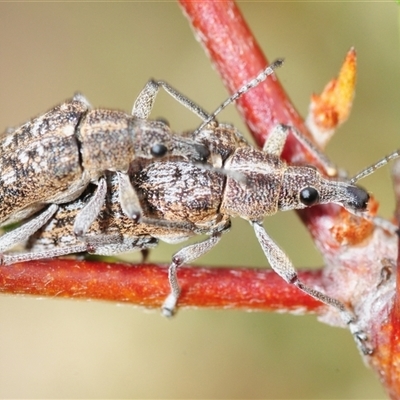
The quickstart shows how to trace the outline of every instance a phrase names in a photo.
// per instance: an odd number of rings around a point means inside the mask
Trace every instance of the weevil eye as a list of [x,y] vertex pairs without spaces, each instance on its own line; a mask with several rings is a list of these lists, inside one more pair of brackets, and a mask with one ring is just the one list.
[[166,154],[168,150],[166,146],[162,144],[156,144],[151,147],[151,154],[155,157],[162,157]]
[[319,194],[317,190],[315,188],[311,187],[306,187],[300,191],[300,195],[299,196],[300,200],[304,205],[309,206],[316,204],[319,200]]
[[194,144],[195,148],[199,155],[199,157],[201,161],[205,161],[210,155],[211,154],[209,149],[204,145],[200,144]]

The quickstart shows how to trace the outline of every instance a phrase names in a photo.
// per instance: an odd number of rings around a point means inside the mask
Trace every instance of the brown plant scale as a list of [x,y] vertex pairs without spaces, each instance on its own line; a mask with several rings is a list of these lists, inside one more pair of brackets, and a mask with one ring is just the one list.
[[[377,373],[392,399],[400,398],[400,355],[399,326],[400,304],[396,294],[398,238],[364,221],[356,234],[354,229],[359,222],[338,206],[328,205],[311,208],[298,212],[325,258],[325,267],[317,271],[299,271],[299,278],[311,287],[317,287],[353,308],[361,327],[367,333],[373,353],[364,359]],[[147,307],[159,307],[169,291],[166,268],[152,264],[137,265],[68,259],[41,260],[0,267],[0,291],[7,293],[127,302]],[[256,310],[300,311],[316,313],[321,320],[336,325],[342,325],[336,311],[321,304],[285,282],[272,271],[240,268],[187,268],[179,269],[179,278],[182,288],[179,306],[211,307]],[[268,64],[236,5],[233,1],[204,2],[180,0],[181,5],[192,24],[194,31],[212,60],[229,90],[233,92],[245,82],[252,78]],[[306,125],[291,103],[276,77],[272,76],[238,100],[238,107],[259,146],[263,144],[268,134],[277,123],[292,125],[307,135]],[[313,118],[319,120],[328,120],[333,129],[346,118],[352,102],[355,78],[355,52],[351,50],[344,67],[346,79],[332,82],[321,96],[313,96],[313,104],[325,105]],[[289,162],[312,164],[314,160],[290,134],[282,157]]]
[[334,133],[336,128],[341,124],[346,121],[350,113],[355,91],[356,75],[356,53],[354,48],[351,48],[347,54],[337,78],[330,81],[325,87],[323,91],[320,95],[312,94],[309,110],[309,114],[306,119],[306,122],[316,143],[323,149]]
[[[354,246],[360,243],[372,234],[374,226],[368,219],[361,219],[351,214],[344,209],[341,209],[337,217],[337,221],[330,230],[331,234],[334,238],[339,246],[350,245]],[[371,195],[368,206],[368,211],[371,216],[376,216],[379,204]]]

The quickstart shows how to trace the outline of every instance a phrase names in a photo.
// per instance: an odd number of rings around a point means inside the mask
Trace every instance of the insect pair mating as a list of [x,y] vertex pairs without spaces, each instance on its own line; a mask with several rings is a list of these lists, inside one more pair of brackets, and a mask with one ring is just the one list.
[[[272,132],[262,150],[254,149],[232,125],[216,124],[215,117],[226,106],[270,75],[283,61],[278,60],[228,99],[211,115],[164,82],[150,81],[140,94],[130,115],[117,111],[93,109],[81,94],[11,132],[0,143],[1,174],[0,179],[0,220],[3,225],[22,220],[22,225],[0,237],[0,250],[4,264],[84,252],[105,255],[151,248],[161,240],[171,243],[183,241],[193,235],[204,234],[209,236],[206,240],[183,248],[174,255],[169,270],[170,293],[163,305],[163,315],[172,316],[181,293],[176,273],[179,266],[192,261],[209,251],[229,229],[231,217],[240,217],[249,221],[272,268],[285,280],[315,298],[338,309],[363,352],[369,354],[364,333],[358,329],[355,316],[342,303],[302,283],[289,259],[268,235],[262,225],[263,218],[279,211],[305,208],[318,204],[335,203],[358,215],[366,211],[369,199],[368,192],[354,185],[357,181],[398,155],[397,152],[362,172],[350,181],[324,177],[314,166],[289,166],[280,158],[289,130],[317,158],[328,173],[335,168],[314,145],[294,129],[281,125]],[[179,135],[171,131],[165,123],[147,119],[160,86],[204,121],[196,131]],[[26,242],[25,253],[4,253],[19,242]]]

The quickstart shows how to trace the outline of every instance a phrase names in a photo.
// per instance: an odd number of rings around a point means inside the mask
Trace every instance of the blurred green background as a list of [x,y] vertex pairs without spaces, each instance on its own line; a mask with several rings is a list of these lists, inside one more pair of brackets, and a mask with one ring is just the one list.
[[[299,317],[288,315],[207,310],[181,310],[175,319],[167,321],[156,312],[109,303],[0,296],[0,397],[163,398],[386,398],[375,375],[365,367],[348,331],[320,324],[313,316]],[[208,110],[212,110],[228,96],[217,75],[193,35],[177,4],[173,2],[108,3],[0,3],[0,128],[15,126],[59,103],[79,90],[96,106],[130,110],[136,96],[149,78],[164,79]],[[337,164],[353,173],[399,147],[400,121],[398,11],[395,3],[283,3],[245,2],[238,4],[269,59],[284,56],[287,62],[278,75],[300,112],[306,115],[311,93],[320,91],[337,72],[348,49],[356,46],[359,70],[355,103],[351,117],[328,146],[327,153]],[[266,267],[267,263],[250,228],[241,221],[234,221],[233,229],[212,252],[198,261],[199,265],[240,265]],[[266,220],[267,230],[287,252],[297,267],[319,266],[322,262],[309,237],[294,213],[283,213]],[[152,116],[165,116],[176,130],[195,128],[198,122],[197,118],[162,92]],[[390,217],[394,205],[389,170],[385,168],[363,183],[381,202],[381,214]],[[168,262],[176,246],[162,245],[151,253],[151,261]],[[233,106],[219,117],[246,131]]]

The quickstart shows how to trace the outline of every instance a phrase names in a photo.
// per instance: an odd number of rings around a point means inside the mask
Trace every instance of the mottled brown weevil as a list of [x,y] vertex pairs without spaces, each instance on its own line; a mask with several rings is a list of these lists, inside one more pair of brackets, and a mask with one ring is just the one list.
[[[231,217],[239,217],[249,221],[265,255],[274,271],[286,281],[316,299],[337,309],[364,354],[370,354],[371,350],[366,344],[366,334],[358,328],[356,316],[344,304],[318,290],[307,286],[299,279],[295,268],[287,256],[268,235],[262,224],[264,218],[280,211],[305,208],[320,204],[334,203],[361,217],[369,218],[366,214],[369,198],[368,192],[354,184],[400,154],[398,150],[350,179],[326,178],[313,166],[290,166],[280,158],[289,131],[293,132],[330,173],[332,165],[312,144],[293,128],[279,124],[273,131],[261,150],[255,149],[244,140],[234,127],[226,125],[207,124],[214,120],[215,112],[204,119],[205,123],[191,134],[209,150],[213,158],[212,166],[219,165],[227,172],[223,174],[216,170],[203,168],[179,154],[169,160],[139,159],[130,165],[127,175],[136,194],[145,219],[135,221],[125,214],[119,197],[121,182],[117,174],[108,172],[104,178],[107,186],[105,202],[84,235],[79,237],[75,235],[73,222],[95,195],[96,191],[89,187],[82,196],[67,204],[49,206],[50,214],[49,221],[43,226],[35,226],[35,218],[0,238],[0,253],[7,251],[19,236],[29,241],[23,254],[3,254],[2,259],[4,264],[88,251],[97,254],[116,254],[123,251],[140,250],[155,246],[159,239],[173,244],[198,234],[210,235],[206,240],[185,247],[173,255],[168,274],[171,290],[162,307],[164,316],[172,316],[179,300],[180,290],[177,273],[179,267],[196,259],[212,249],[229,229]],[[398,228],[384,220],[374,219],[375,224],[393,232]]]
[[[312,297],[338,310],[343,320],[348,325],[362,352],[370,355],[371,349],[365,344],[366,336],[358,327],[356,317],[343,303],[305,284],[299,279],[295,268],[287,256],[269,236],[262,225],[263,218],[281,211],[310,207],[319,204],[336,203],[357,215],[364,216],[368,205],[369,195],[365,190],[355,185],[356,180],[367,175],[399,154],[395,153],[362,172],[350,181],[323,177],[314,166],[290,166],[279,158],[290,127],[279,125],[272,133],[262,150],[256,149],[240,140],[238,147],[220,147],[220,156],[230,154],[221,162],[226,170],[239,172],[246,179],[238,180],[228,174],[224,175],[212,170],[205,170],[180,156],[170,160],[152,160],[141,165],[132,164],[128,174],[139,200],[145,219],[136,222],[126,216],[119,201],[120,181],[115,173],[106,173],[107,190],[106,199],[97,217],[84,236],[76,237],[73,222],[93,195],[93,187],[89,187],[81,197],[67,204],[49,206],[53,215],[43,227],[37,227],[30,221],[0,238],[0,252],[4,253],[14,241],[13,237],[25,237],[28,241],[25,252],[18,254],[2,254],[2,262],[6,264],[83,252],[105,255],[113,255],[121,252],[141,250],[153,247],[160,240],[170,243],[176,243],[198,234],[210,235],[208,239],[185,247],[173,255],[168,274],[171,290],[162,307],[164,316],[173,316],[180,294],[177,272],[179,266],[193,261],[213,248],[230,228],[232,217],[239,217],[249,221],[272,268],[287,282],[294,285]],[[221,133],[221,143],[226,143],[229,132],[226,128],[222,130],[213,130],[213,136],[207,136],[215,142]],[[387,221],[377,220],[378,224],[392,231],[397,229]],[[241,138],[231,127],[232,143]]]

